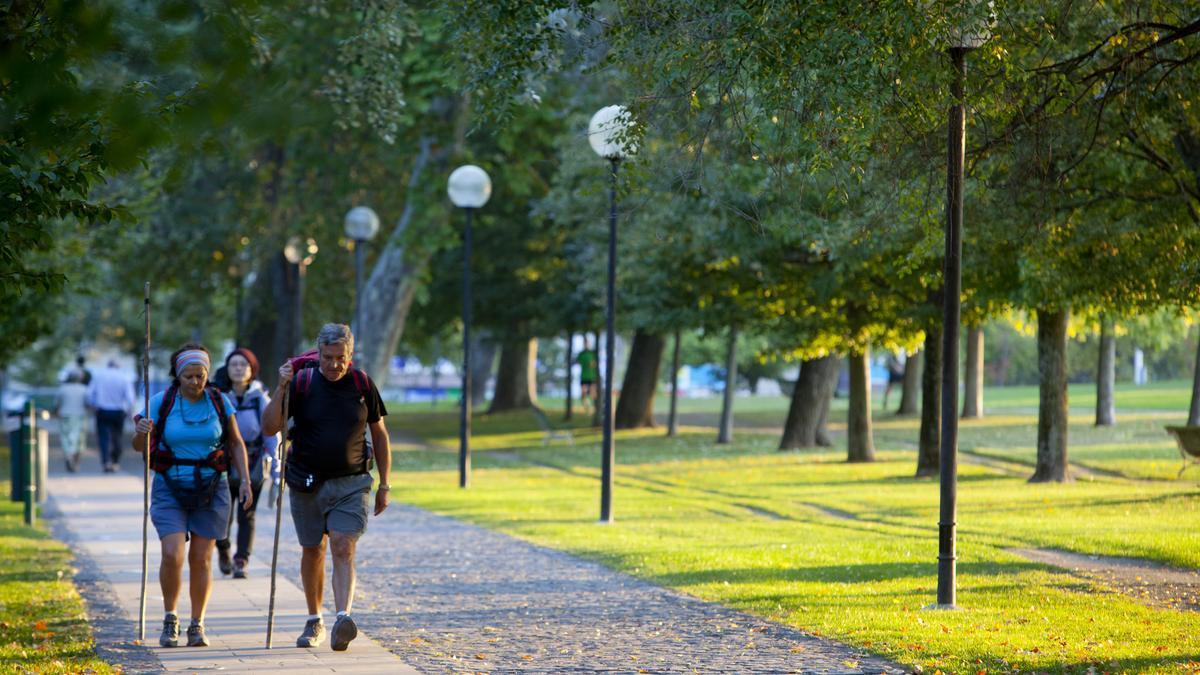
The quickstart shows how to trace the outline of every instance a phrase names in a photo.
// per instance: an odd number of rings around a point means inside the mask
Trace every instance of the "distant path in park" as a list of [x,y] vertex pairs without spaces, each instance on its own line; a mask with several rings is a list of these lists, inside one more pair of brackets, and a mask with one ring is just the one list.
[[[372,521],[358,548],[358,598],[354,611],[364,632],[423,672],[576,672],[580,671],[723,672],[902,673],[908,670],[838,643],[808,635],[799,630],[664,589],[588,561],[406,505],[395,504],[381,517]],[[281,572],[291,576],[299,575],[299,548],[292,546],[281,549]]]
[[1200,570],[1171,567],[1142,559],[1084,555],[1051,549],[1034,549],[1018,548],[1008,550],[1027,559],[1065,569],[1081,577],[1097,581],[1135,599],[1152,606],[1177,610],[1200,611]]

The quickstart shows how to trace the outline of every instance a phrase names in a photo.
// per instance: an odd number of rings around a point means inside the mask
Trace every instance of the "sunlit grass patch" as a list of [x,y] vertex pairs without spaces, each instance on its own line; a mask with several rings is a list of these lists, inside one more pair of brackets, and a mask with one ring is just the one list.
[[[1150,608],[1093,582],[1016,557],[1004,549],[1015,547],[1053,548],[1090,554],[1139,557],[1200,568],[1200,500],[1193,482],[1136,482],[1105,477],[1063,485],[1035,485],[984,466],[962,463],[959,468],[959,612],[925,610],[936,598],[938,481],[914,478],[915,453],[886,434],[877,434],[879,462],[847,465],[844,447],[779,453],[776,435],[740,435],[732,445],[714,445],[712,429],[690,430],[677,438],[621,432],[618,436],[613,525],[599,527],[599,443],[544,448],[521,435],[519,416],[497,436],[509,435],[505,461],[489,461],[490,451],[477,453],[471,489],[458,490],[453,452],[415,454],[398,463],[397,496],[418,505],[592,559],[647,580],[861,646],[907,664],[951,672],[990,670],[1179,672],[1181,665],[1200,658],[1200,618],[1197,614]],[[1131,436],[1139,451],[1158,453],[1171,449],[1150,438],[1159,422],[1147,418]],[[1001,426],[963,425],[984,435],[1021,432],[1034,418],[1015,414]],[[1095,462],[1118,457],[1123,441],[1096,444]],[[992,450],[1002,455],[1025,446],[1000,444]]]
[[50,537],[42,530],[23,526],[22,503],[0,502],[0,559],[4,563],[0,570],[0,672],[74,673],[85,672],[115,672],[94,654],[94,645],[83,602],[72,583],[71,555],[66,546]]

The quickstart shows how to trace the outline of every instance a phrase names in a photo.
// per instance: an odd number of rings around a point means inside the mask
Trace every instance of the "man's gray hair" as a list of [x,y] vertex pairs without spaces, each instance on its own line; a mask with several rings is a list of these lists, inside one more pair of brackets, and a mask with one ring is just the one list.
[[333,323],[328,323],[323,326],[318,335],[317,341],[318,349],[324,346],[336,344],[345,344],[349,356],[354,354],[354,337],[349,326],[345,324]]

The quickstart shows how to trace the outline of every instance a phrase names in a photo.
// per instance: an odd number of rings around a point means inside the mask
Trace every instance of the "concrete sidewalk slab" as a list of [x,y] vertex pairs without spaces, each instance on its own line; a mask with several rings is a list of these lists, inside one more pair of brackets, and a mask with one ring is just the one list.
[[[375,673],[413,673],[417,671],[364,634],[369,627],[360,624],[360,633],[347,652],[332,652],[327,638],[320,648],[303,649],[293,646],[307,616],[303,593],[296,583],[280,574],[277,579],[274,649],[266,650],[265,641],[269,592],[270,557],[276,515],[264,505],[259,508],[256,550],[247,569],[249,579],[237,580],[221,576],[214,567],[214,583],[206,617],[206,632],[211,644],[208,648],[161,648],[156,646],[161,627],[162,595],[157,581],[160,552],[153,526],[149,528],[149,568],[146,606],[146,647],[139,648],[154,655],[163,670],[174,672],[220,670],[235,672],[282,670],[304,672]],[[129,642],[136,638],[140,594],[143,485],[140,473],[102,473],[97,459],[89,456],[76,475],[60,469],[52,470],[47,487],[49,498],[45,511],[59,533],[64,533],[78,556],[87,557],[88,567],[106,581],[127,625]],[[281,546],[296,546],[285,501]],[[190,605],[187,595],[185,568],[185,584],[178,607],[182,627],[186,629]],[[326,621],[332,626],[332,613],[326,607]],[[326,590],[326,600],[333,598],[330,588]]]

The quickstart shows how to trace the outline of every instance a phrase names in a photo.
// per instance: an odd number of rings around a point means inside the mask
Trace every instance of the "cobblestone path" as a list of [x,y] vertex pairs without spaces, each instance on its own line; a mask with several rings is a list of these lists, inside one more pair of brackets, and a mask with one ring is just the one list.
[[[906,672],[897,666],[839,644],[807,635],[797,630],[667,590],[577,558],[409,506],[394,504],[383,517],[372,521],[358,548],[358,593],[354,610],[362,630],[423,672],[577,672],[581,670],[623,672],[840,672]],[[281,547],[281,572],[298,579],[299,554],[289,530]]]

